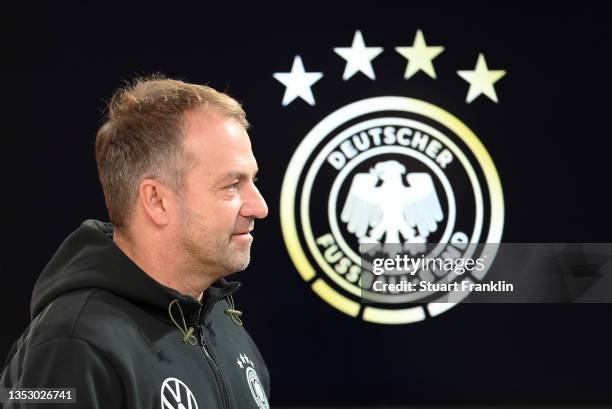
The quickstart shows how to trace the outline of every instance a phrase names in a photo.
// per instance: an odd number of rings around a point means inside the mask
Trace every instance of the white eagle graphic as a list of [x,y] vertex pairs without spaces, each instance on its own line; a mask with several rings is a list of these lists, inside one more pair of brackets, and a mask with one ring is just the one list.
[[[361,243],[381,243],[381,239],[385,234],[385,243],[427,243],[427,236],[437,230],[438,222],[443,221],[443,212],[431,176],[426,173],[410,173],[406,175],[407,188],[401,179],[406,172],[405,166],[394,160],[377,163],[368,173],[360,173],[355,175],[341,213],[341,220],[348,224],[347,228],[349,232],[355,234]],[[381,179],[383,184],[377,186]],[[400,233],[404,240],[400,240]]]

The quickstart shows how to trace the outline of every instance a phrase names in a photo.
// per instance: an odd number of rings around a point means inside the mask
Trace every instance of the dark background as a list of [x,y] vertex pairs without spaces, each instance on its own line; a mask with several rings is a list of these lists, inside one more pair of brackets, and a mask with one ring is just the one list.
[[[94,161],[94,137],[112,90],[139,74],[160,73],[228,91],[243,102],[252,126],[251,136],[260,167],[260,188],[270,207],[270,216],[257,224],[251,267],[235,277],[245,285],[236,298],[249,330],[265,357],[272,374],[271,405],[434,404],[612,404],[611,372],[612,358],[611,305],[531,304],[461,305],[433,319],[405,326],[382,326],[347,317],[324,302],[303,282],[287,255],[281,235],[278,211],[281,180],[293,151],[304,136],[322,117],[350,102],[371,96],[402,95],[427,100],[458,116],[480,137],[496,163],[505,193],[506,219],[503,239],[507,242],[610,242],[610,204],[609,60],[610,32],[603,11],[578,5],[571,9],[462,9],[366,8],[356,5],[342,9],[265,9],[234,11],[183,10],[181,15],[4,16],[1,26],[2,56],[2,245],[0,354],[4,355],[29,322],[29,299],[35,279],[62,240],[86,218],[107,219]],[[298,99],[286,107],[280,106],[285,87],[272,77],[273,72],[289,72],[295,54],[301,55],[307,71],[321,71],[326,76],[313,86],[315,108]],[[341,81],[345,61],[333,52],[333,47],[350,46],[355,29],[361,29],[367,46],[382,46],[386,50],[373,62],[377,82],[358,73],[348,81]],[[442,45],[447,49],[434,60],[437,81],[420,72],[409,80],[402,79],[406,61],[392,47],[411,45],[417,29],[423,29],[428,45]],[[456,70],[474,68],[478,53],[483,51],[490,69],[506,69],[507,75],[496,84],[499,105],[482,96],[466,105],[467,83],[456,75]]]

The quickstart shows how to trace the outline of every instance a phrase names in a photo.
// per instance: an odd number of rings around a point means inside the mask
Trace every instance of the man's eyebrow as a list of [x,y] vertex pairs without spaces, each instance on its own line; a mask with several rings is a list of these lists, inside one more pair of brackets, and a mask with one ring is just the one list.
[[[219,178],[217,183],[221,183],[226,181],[238,179],[238,180],[249,179],[250,177],[248,173],[241,171],[234,170],[228,172]],[[255,178],[258,172],[258,169],[256,169],[252,177]]]

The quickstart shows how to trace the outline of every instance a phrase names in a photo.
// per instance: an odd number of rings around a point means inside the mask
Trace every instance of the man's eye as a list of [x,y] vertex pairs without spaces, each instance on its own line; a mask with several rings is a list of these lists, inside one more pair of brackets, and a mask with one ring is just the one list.
[[227,186],[228,189],[233,191],[238,189],[239,182],[237,182]]

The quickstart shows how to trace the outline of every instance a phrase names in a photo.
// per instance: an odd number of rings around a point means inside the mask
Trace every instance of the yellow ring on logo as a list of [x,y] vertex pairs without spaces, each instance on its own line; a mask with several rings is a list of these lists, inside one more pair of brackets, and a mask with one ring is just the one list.
[[[459,119],[443,109],[430,103],[409,97],[385,96],[361,100],[345,106],[327,116],[310,131],[298,146],[290,161],[282,183],[280,203],[280,220],[284,241],[291,259],[303,279],[308,282],[317,276],[315,269],[310,263],[299,241],[294,210],[297,187],[305,162],[314,150],[327,135],[343,123],[365,114],[383,111],[402,111],[421,115],[435,120],[450,130],[462,140],[473,153],[483,172],[489,193],[491,214],[490,225],[486,243],[500,243],[504,225],[504,201],[500,178],[491,156],[477,136]],[[402,324],[425,318],[417,311],[423,308],[419,306],[398,310],[389,310],[390,315],[387,320],[383,310],[365,306],[363,317],[366,321],[389,324]],[[356,317],[355,309],[360,305],[326,285],[325,291],[316,291],[318,295],[335,308]]]

